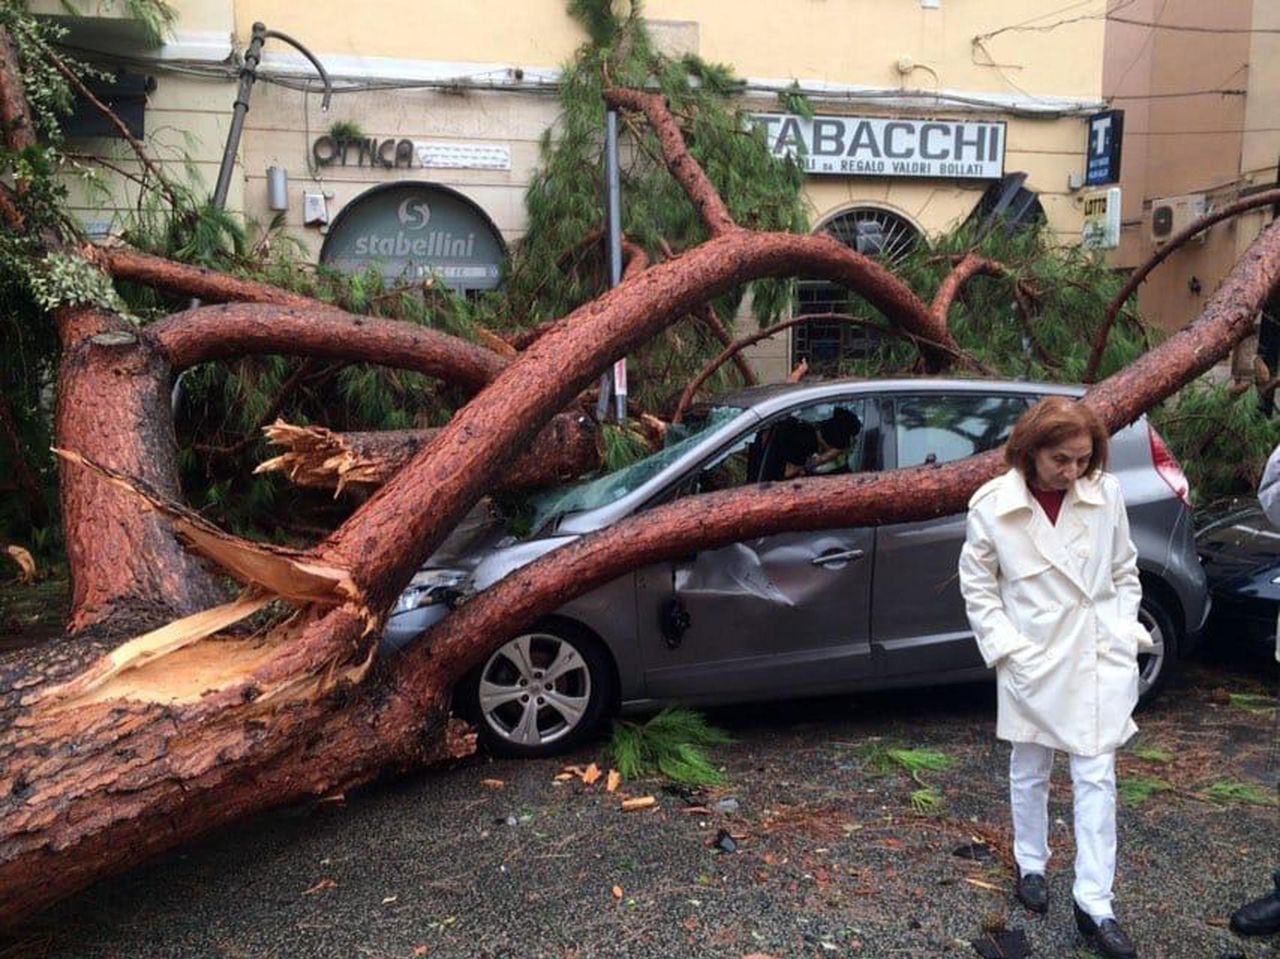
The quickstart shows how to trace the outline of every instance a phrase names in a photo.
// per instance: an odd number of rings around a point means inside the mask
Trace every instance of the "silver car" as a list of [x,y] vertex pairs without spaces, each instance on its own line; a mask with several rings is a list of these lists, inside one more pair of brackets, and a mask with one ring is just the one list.
[[[919,522],[765,536],[638,569],[567,604],[493,653],[457,690],[457,701],[492,749],[513,755],[543,755],[573,746],[613,712],[674,704],[709,704],[799,697],[988,679],[967,621],[955,571],[966,525],[963,514]],[[903,379],[834,381],[754,388],[720,399],[671,433],[666,449],[615,473],[555,491],[539,499],[528,537],[516,538],[481,514],[473,514],[417,574],[390,616],[383,644],[399,648],[446,615],[451,604],[569,541],[655,505],[706,491],[806,474],[884,470],[957,460],[1001,445],[1027,406],[1046,394],[1081,395],[1082,389],[1057,385],[981,380]],[[1140,617],[1155,639],[1155,650],[1139,659],[1143,699],[1148,701],[1164,685],[1177,660],[1196,644],[1209,611],[1206,579],[1196,554],[1186,479],[1160,437],[1144,418],[1114,435],[1110,468],[1122,481],[1144,592]]]

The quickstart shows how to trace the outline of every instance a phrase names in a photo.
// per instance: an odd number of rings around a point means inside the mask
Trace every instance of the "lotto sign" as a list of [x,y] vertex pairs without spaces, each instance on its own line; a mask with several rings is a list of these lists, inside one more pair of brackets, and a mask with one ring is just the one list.
[[1099,249],[1113,249],[1119,246],[1121,211],[1121,190],[1118,186],[1107,189],[1083,194],[1084,208],[1084,222],[1082,240],[1082,245],[1088,248]]

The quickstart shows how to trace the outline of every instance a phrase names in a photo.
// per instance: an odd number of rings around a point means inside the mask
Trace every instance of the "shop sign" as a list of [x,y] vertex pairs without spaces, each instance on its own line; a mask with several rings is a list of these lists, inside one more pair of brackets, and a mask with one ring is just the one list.
[[1086,148],[1086,185],[1098,185],[1118,182],[1120,178],[1124,110],[1111,110],[1090,116],[1087,121],[1088,137]]
[[418,167],[510,170],[511,166],[511,150],[507,145],[421,142],[404,139],[365,138],[338,140],[326,134],[313,141],[312,156],[318,166],[352,166],[378,168],[411,168]]
[[1096,249],[1114,249],[1119,246],[1121,221],[1121,188],[1113,187],[1108,189],[1088,192],[1082,195],[1084,207],[1084,220],[1082,236],[1082,245],[1087,248]]
[[809,119],[797,115],[755,114],[752,119],[765,130],[769,150],[777,157],[793,157],[807,173],[852,176],[982,179],[998,179],[1003,176],[1006,139],[1005,122],[920,120],[841,116],[820,116]]
[[500,235],[484,211],[460,193],[432,183],[393,183],[369,189],[346,206],[332,224],[321,252],[321,262],[352,274],[375,266],[390,282],[403,283],[434,278],[457,291],[494,289],[498,285],[505,249]]

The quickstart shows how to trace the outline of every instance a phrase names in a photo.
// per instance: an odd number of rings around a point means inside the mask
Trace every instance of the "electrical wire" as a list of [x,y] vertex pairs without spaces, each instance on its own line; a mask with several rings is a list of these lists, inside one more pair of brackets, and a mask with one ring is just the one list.
[[1155,28],[1177,32],[1192,32],[1224,35],[1257,34],[1271,35],[1280,34],[1280,28],[1239,28],[1207,27],[1172,24],[1138,20],[1128,18],[1107,16],[1106,19],[1112,22]]

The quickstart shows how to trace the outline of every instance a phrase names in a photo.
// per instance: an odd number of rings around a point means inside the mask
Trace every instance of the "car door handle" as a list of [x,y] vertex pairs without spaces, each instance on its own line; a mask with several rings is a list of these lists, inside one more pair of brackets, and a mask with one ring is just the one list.
[[863,558],[866,554],[863,549],[854,549],[825,552],[811,560],[811,565],[820,566],[836,563],[842,563]]

